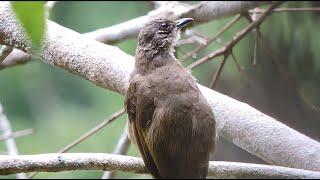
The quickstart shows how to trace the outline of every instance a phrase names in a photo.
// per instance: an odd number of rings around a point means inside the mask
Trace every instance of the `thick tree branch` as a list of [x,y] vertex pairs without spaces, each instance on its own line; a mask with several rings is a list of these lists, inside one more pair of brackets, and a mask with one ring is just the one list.
[[[136,173],[148,173],[141,158],[119,155],[96,153],[66,153],[62,154],[42,154],[36,155],[0,156],[0,174],[5,175],[22,172],[31,172],[36,171],[49,172],[53,172],[77,170],[118,170]],[[217,178],[280,178],[278,179],[287,178],[293,179],[294,178],[309,178],[320,179],[320,172],[316,172],[298,169],[264,165],[241,163],[217,161],[210,161],[209,168],[208,177]]]
[[[304,169],[320,171],[320,144],[316,141],[298,132],[279,122],[273,118],[260,112],[247,104],[236,100],[200,85],[198,86],[211,106],[216,117],[219,135],[232,142],[240,147],[272,164]],[[103,44],[83,37],[78,33],[66,28],[62,27],[52,21],[47,21],[47,29],[46,34],[40,54],[43,61],[66,70],[74,74],[84,78],[103,88],[118,92],[124,95],[128,86],[128,77],[134,66],[134,58],[115,47]],[[0,2],[0,43],[13,46],[24,50],[30,53],[30,42],[15,19],[8,2]]]
[[193,25],[205,23],[214,20],[235,15],[253,8],[257,6],[266,4],[266,2],[250,1],[216,1],[218,2],[205,1],[193,6],[186,4],[174,1],[166,1],[168,2],[157,3],[157,9],[150,11],[147,15],[136,18],[110,27],[99,29],[95,31],[84,34],[86,36],[101,42],[110,44],[116,42],[129,38],[136,37],[141,29],[150,19],[163,17],[173,19],[177,19],[181,18],[188,17],[195,19]]

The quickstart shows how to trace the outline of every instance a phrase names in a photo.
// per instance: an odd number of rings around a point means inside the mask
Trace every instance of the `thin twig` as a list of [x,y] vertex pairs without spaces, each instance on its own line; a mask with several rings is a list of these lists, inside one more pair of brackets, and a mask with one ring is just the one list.
[[[306,8],[277,8],[272,11],[273,12],[320,12],[320,7],[310,7]],[[261,9],[257,9],[259,10],[249,10],[249,13],[263,13],[267,10]]]
[[[126,112],[125,111],[124,109],[121,109],[109,117],[93,128],[87,132],[83,135],[78,138],[74,141],[66,146],[57,152],[60,153],[64,153],[68,151],[77,145],[82,142],[86,139],[100,130],[106,126],[110,123],[112,122]],[[32,178],[38,173],[36,172],[29,175],[29,178]]]
[[253,62],[253,66],[256,67],[257,63],[258,50],[258,46],[259,34],[258,36],[259,27],[258,27],[253,31],[255,35],[254,47]]
[[[259,37],[258,32],[260,32],[260,26],[257,26],[256,28],[252,30],[252,34],[253,32],[255,37],[254,41],[254,45],[253,60],[253,67],[256,67],[257,63],[258,49],[258,45]],[[255,13],[250,14],[246,12],[245,17],[249,22],[249,23],[253,23],[252,22],[257,20],[259,16],[259,14]],[[254,10],[256,11],[260,9],[257,7]]]
[[[113,153],[114,154],[122,155],[126,155],[129,149],[131,142],[129,138],[128,139],[127,130],[127,123],[120,138]],[[105,171],[101,179],[113,179],[115,177],[116,173],[116,171]]]
[[72,148],[74,147],[86,139],[100,130],[119,117],[125,113],[125,110],[123,109],[121,109],[106,119],[96,126],[80,137],[73,142],[68,145],[59,151],[57,152],[60,153],[64,153],[68,151]]
[[227,30],[241,18],[241,15],[239,14],[237,15],[221,29],[210,39],[209,39],[205,45],[201,45],[199,46],[195,49],[189,53],[185,55],[182,59],[183,60],[185,60],[191,57],[197,53],[198,53],[210,44],[219,38],[220,35]]
[[[0,104],[0,131],[2,131],[4,137],[10,136],[12,133],[10,122],[7,118],[5,114],[1,103]],[[16,144],[13,137],[5,139],[5,145],[7,150],[7,154],[10,155],[18,155],[18,152]],[[24,173],[19,173],[15,176],[19,179],[28,179],[27,175]]]
[[13,51],[13,47],[9,46],[3,46],[0,51],[0,64],[4,61],[7,56]]
[[204,57],[198,60],[187,67],[188,70],[192,69],[209,60],[216,57],[224,54],[229,51],[230,52],[233,47],[244,37],[255,28],[261,24],[265,19],[272,11],[275,8],[281,4],[283,2],[275,2],[255,21],[254,21],[251,23],[245,28],[230,40],[224,47],[220,48]]
[[27,129],[23,130],[14,132],[11,134],[5,135],[7,136],[2,136],[0,137],[0,141],[2,141],[6,140],[10,138],[15,138],[23,136],[29,135],[34,133],[34,129]]
[[318,108],[314,105],[308,102],[305,98],[299,91],[299,86],[295,79],[294,79],[285,67],[281,62],[276,54],[272,48],[268,43],[266,39],[265,39],[260,31],[258,31],[258,34],[260,38],[264,48],[267,52],[268,54],[275,63],[277,66],[279,70],[284,76],[284,77],[295,92],[305,104],[309,106],[314,110],[319,111],[319,108]]
[[26,53],[22,51],[17,49],[13,49],[13,51],[6,57],[2,63],[0,63],[0,70],[5,69],[3,68],[11,67],[24,64],[30,61],[31,55]]
[[194,43],[198,43],[199,42],[194,39],[195,38],[190,37],[189,38],[181,39],[177,42],[177,47],[179,47],[183,45],[194,44]]
[[221,62],[219,67],[214,76],[210,85],[211,89],[214,89],[220,76],[223,69],[225,63],[229,55],[230,54],[225,54],[223,59],[222,62]]
[[231,53],[230,53],[232,57],[232,58],[236,64],[237,68],[239,72],[244,70],[244,67],[240,65],[239,61],[238,61],[233,52],[232,50]]
[[207,44],[207,43],[209,40],[209,38],[199,33],[194,30],[192,30],[186,29],[185,31],[185,35],[188,36],[193,39],[199,44]]
[[221,48],[220,48],[213,52],[207,55],[191,64],[187,67],[185,68],[188,70],[194,69],[195,68],[205,62],[216,57],[220,56],[224,54],[226,50],[226,46]]

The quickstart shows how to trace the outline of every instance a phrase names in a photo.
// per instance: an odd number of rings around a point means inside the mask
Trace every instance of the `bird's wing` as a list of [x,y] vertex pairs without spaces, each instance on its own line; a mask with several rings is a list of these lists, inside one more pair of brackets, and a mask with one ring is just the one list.
[[158,179],[161,178],[160,174],[155,162],[149,149],[146,141],[146,137],[145,127],[146,123],[152,119],[154,108],[153,109],[151,104],[151,108],[149,103],[142,103],[136,98],[140,98],[136,95],[136,84],[132,82],[129,87],[129,88],[125,97],[125,107],[128,115],[130,126],[130,128],[132,128],[134,136],[134,139],[147,168],[154,177]]

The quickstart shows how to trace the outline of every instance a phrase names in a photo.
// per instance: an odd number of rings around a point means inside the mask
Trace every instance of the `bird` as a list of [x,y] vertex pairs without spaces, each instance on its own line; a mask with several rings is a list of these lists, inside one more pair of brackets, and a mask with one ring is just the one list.
[[140,30],[138,38],[138,45],[136,51],[134,69],[129,77],[129,86],[125,94],[124,104],[126,112],[128,116],[128,133],[131,140],[137,147],[148,170],[153,177],[157,179],[178,178],[193,178],[202,179],[206,178],[208,171],[209,159],[215,154],[217,141],[216,121],[212,109],[200,91],[196,83],[196,79],[182,65],[174,56],[175,47],[180,36],[181,29],[192,22],[193,18],[183,18],[178,20],[174,20],[162,18],[158,18],[150,21]]

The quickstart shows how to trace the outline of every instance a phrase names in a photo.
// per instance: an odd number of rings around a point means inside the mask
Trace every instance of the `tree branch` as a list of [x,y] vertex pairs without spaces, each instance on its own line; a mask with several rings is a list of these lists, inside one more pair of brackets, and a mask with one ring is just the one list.
[[204,1],[200,3],[193,6],[187,11],[180,16],[183,17],[190,17],[194,19],[196,24],[205,23],[210,21],[228,17],[246,12],[251,9],[258,6],[264,5],[272,2],[262,1],[263,2],[255,1]]
[[13,48],[9,46],[3,46],[0,51],[0,64],[4,61],[7,56],[13,51]]
[[168,1],[161,3],[157,4],[158,8],[154,10],[149,12],[147,15],[136,18],[130,20],[110,27],[98,29],[98,30],[84,34],[85,37],[97,40],[97,41],[110,44],[129,38],[137,37],[140,30],[150,19],[164,17],[168,18],[175,19],[184,12],[187,11],[190,6],[186,4],[173,1]]
[[[236,100],[198,84],[198,86],[209,103],[216,117],[219,135],[237,145],[243,149],[255,155],[272,164],[297,168],[320,171],[320,144],[316,141],[292,129],[271,117],[262,113],[245,103]],[[133,69],[134,65],[134,58],[115,47],[103,44],[93,40],[83,37],[78,33],[63,27],[51,21],[47,21],[47,28],[46,34],[40,54],[42,60],[54,66],[59,67],[88,80],[100,87],[114,91],[124,95],[127,89],[129,75]],[[15,18],[8,2],[0,2],[0,43],[20,48],[30,53],[30,42]]]
[[32,129],[27,129],[23,130],[14,132],[11,133],[13,134],[9,134],[4,136],[0,136],[0,141],[2,141],[6,140],[10,138],[15,138],[23,136],[26,136],[34,133],[34,130]]
[[234,24],[239,20],[240,20],[241,16],[239,13],[238,15],[237,15],[221,29],[205,44],[199,46],[195,49],[190,52],[186,53],[183,58],[184,60],[189,58],[191,57],[205,48],[210,44],[216,40],[217,39],[218,39],[221,34],[227,30]]
[[221,63],[220,64],[219,68],[216,70],[216,72],[213,77],[212,82],[211,82],[209,87],[211,87],[211,89],[215,89],[216,85],[221,74],[224,66],[229,56],[229,54],[225,54]]
[[[131,143],[130,139],[128,138],[127,131],[127,123],[126,126],[123,131],[114,151],[113,154],[123,155],[127,154],[128,151]],[[101,179],[113,179],[115,177],[116,173],[116,171],[105,171]]]
[[[0,174],[5,175],[22,172],[31,172],[35,171],[50,172],[55,172],[77,170],[107,170],[112,171],[117,170],[136,173],[148,173],[141,158],[119,155],[96,153],[66,153],[62,154],[40,154],[36,155],[0,156]],[[311,179],[312,178],[316,179],[320,178],[320,172],[316,172],[298,169],[288,168],[283,167],[253,164],[217,161],[211,161],[209,165],[208,177],[217,178],[280,178],[278,179],[287,178],[307,178]]]
[[19,65],[25,64],[26,63],[30,60],[31,56],[31,55],[26,53],[22,51],[17,49],[13,49],[13,51],[6,57],[2,63],[0,63],[0,70],[5,68],[14,66]]
[[[13,155],[18,155],[18,151],[16,145],[16,144],[13,137],[10,135],[12,135],[12,132],[10,123],[3,111],[3,108],[1,102],[0,104],[0,131],[2,131],[4,137],[9,137],[10,138],[7,138],[4,140],[7,151],[8,154],[12,156]],[[27,178],[26,174],[22,173],[21,173],[16,174],[16,175],[18,179],[27,179]]]
[[[274,12],[320,12],[320,7],[305,7],[300,8],[277,8],[272,11]],[[254,10],[249,10],[249,13],[262,13],[266,11],[263,9],[252,9]]]
[[195,19],[193,25],[205,23],[214,20],[227,17],[241,13],[246,11],[257,6],[266,4],[268,2],[241,1],[231,1],[229,2],[225,1],[217,2],[205,1],[193,6],[179,2],[173,1],[166,1],[168,2],[157,3],[157,9],[150,11],[147,15],[136,18],[110,27],[99,29],[95,31],[83,34],[87,37],[94,39],[100,42],[106,43],[110,44],[111,43],[117,42],[128,38],[137,37],[140,30],[150,19],[163,17],[173,19],[177,19],[187,17]]
[[267,16],[271,14],[272,10],[281,4],[281,2],[277,2],[277,3],[272,4],[257,20],[252,22],[242,30],[233,37],[225,46],[220,48],[213,52],[200,59],[188,66],[188,69],[192,69],[209,60],[219,56],[228,54],[229,55],[228,53],[232,52],[232,48],[242,39],[250,32],[255,28],[259,26],[266,18]]

